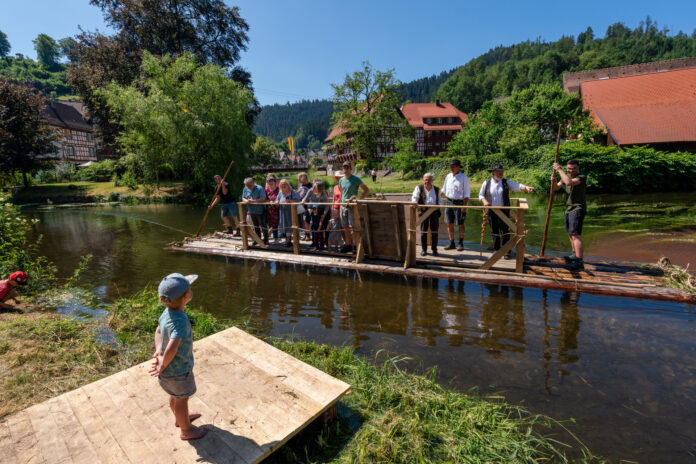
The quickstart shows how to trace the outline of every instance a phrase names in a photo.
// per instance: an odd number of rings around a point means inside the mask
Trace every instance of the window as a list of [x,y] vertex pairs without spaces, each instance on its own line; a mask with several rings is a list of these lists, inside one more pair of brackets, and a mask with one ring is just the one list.
[[437,121],[438,124],[442,124],[442,118],[438,118]]

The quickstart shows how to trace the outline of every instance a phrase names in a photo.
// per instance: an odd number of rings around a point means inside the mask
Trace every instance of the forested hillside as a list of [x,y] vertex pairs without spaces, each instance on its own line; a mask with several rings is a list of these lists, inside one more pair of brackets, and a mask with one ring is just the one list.
[[513,91],[525,89],[533,84],[560,82],[563,72],[586,70],[692,56],[696,56],[696,31],[690,36],[682,32],[671,35],[667,29],[660,29],[649,18],[633,30],[618,22],[608,27],[603,38],[596,37],[591,27],[576,37],[566,36],[554,42],[528,41],[509,46],[499,46],[470,61],[456,71],[437,91],[436,96],[451,103],[466,113],[478,110],[484,102],[493,98],[510,95]]
[[[279,142],[292,135],[295,139],[295,145],[299,148],[305,148],[318,149],[327,135],[330,127],[330,121],[334,106],[330,100],[303,100],[298,102],[281,105],[277,104],[264,106],[260,114],[256,119],[254,130],[258,133]],[[431,101],[435,92],[452,74],[454,70],[440,72],[441,73],[402,84],[399,89],[404,102],[427,102]]]

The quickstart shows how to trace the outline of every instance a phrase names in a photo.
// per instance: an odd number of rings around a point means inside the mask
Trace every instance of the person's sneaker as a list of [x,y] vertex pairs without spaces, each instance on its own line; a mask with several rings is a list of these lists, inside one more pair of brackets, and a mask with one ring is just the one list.
[[504,255],[504,259],[509,260],[514,259],[514,254],[513,256],[512,252],[509,252]]
[[340,252],[342,253],[346,253],[352,250],[352,245],[344,245],[340,248]]
[[457,248],[456,246],[457,251],[463,251],[464,249],[463,243],[464,242],[460,241],[457,246]]
[[231,234],[232,234],[234,229],[231,227],[226,227],[226,233]]
[[569,264],[567,267],[569,270],[574,271],[584,270],[584,264],[583,260],[577,259],[576,260]]
[[573,252],[569,255],[563,256],[563,257],[567,263],[568,261],[569,263],[577,260],[578,259],[575,254],[575,252]]
[[286,241],[284,246],[287,247],[291,247],[293,246],[291,241]]
[[439,254],[437,250],[438,249],[433,249],[432,251],[432,255],[435,256],[439,256]]
[[236,229],[233,235],[235,237],[240,237],[241,235],[241,233],[240,229]]
[[454,241],[451,241],[449,245],[444,248],[446,250],[452,250],[456,248]]
[[420,254],[422,256],[427,256],[427,252],[426,250],[422,250]]

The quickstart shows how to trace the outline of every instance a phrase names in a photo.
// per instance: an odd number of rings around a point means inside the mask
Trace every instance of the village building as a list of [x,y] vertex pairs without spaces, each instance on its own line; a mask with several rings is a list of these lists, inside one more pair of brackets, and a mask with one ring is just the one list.
[[86,115],[86,108],[80,102],[64,102],[52,100],[44,110],[42,116],[49,126],[58,132],[60,138],[54,143],[55,151],[46,155],[59,160],[77,164],[88,162],[96,162],[109,155],[109,150],[100,150],[100,146],[94,130],[94,126]]
[[[434,103],[408,103],[396,109],[400,116],[405,119],[414,130],[415,149],[423,157],[436,156],[446,149],[455,134],[462,130],[462,124],[467,121],[467,115],[457,109],[450,103],[442,103],[439,99]],[[332,165],[339,165],[346,161],[355,161],[359,160],[359,155],[351,150],[351,135],[343,126],[335,125],[325,140],[327,144],[326,151],[335,155],[329,158]],[[378,140],[377,151],[374,155],[374,160],[380,163],[395,154],[396,135],[386,129]],[[341,135],[345,135],[344,143],[336,143],[336,138]]]
[[597,125],[606,130],[606,144],[622,146],[645,145],[664,150],[683,150],[696,151],[696,57],[672,60],[564,74],[563,79],[564,88],[567,92],[580,94],[583,100],[583,107],[588,110]]
[[423,157],[436,156],[446,149],[453,136],[462,130],[462,126],[467,120],[467,115],[456,108],[450,103],[442,103],[439,99],[434,103],[409,103],[402,106],[401,111],[415,131],[415,148]]

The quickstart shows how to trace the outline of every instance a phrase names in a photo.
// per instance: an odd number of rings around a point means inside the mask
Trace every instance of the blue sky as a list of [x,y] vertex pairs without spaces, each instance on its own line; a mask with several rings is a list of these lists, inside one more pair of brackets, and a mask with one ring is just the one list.
[[[603,36],[608,25],[620,20],[633,29],[648,15],[662,27],[691,34],[696,27],[696,2],[692,0],[615,0],[572,2],[544,1],[469,1],[355,0],[347,1],[325,0],[241,0],[227,3],[240,6],[242,15],[250,25],[248,51],[242,55],[241,65],[251,71],[257,96],[262,104],[283,103],[300,99],[326,98],[332,95],[330,84],[342,81],[345,74],[359,68],[362,61],[368,60],[378,69],[394,68],[399,79],[408,81],[456,67],[498,45],[507,45],[528,39],[556,40],[564,34],[576,35],[590,25],[598,36]],[[8,35],[14,53],[35,57],[32,41],[39,33],[45,33],[57,39],[78,33],[78,28],[106,30],[100,11],[86,0],[0,0],[0,29]]]

